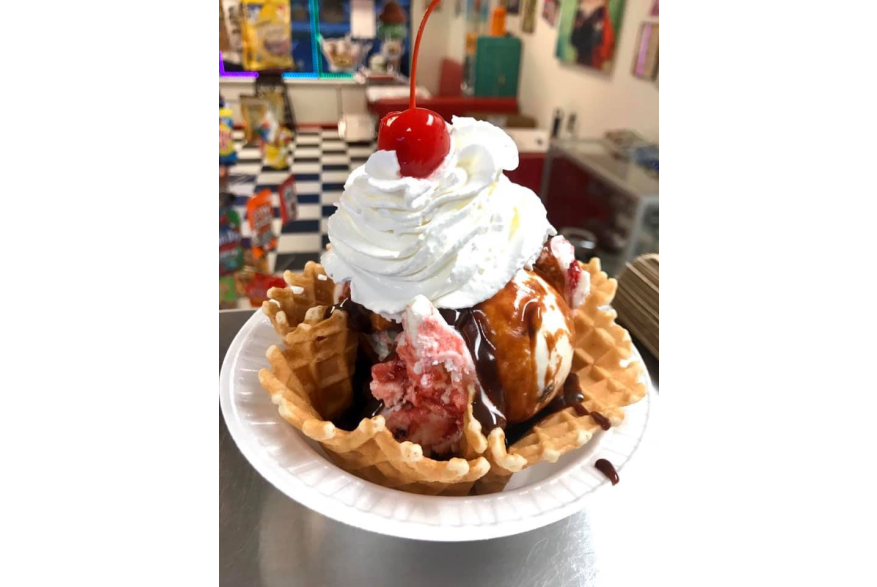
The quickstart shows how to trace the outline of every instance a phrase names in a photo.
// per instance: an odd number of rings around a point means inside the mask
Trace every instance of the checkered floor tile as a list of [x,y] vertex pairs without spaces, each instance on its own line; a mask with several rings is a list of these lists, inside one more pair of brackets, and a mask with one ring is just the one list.
[[[325,219],[333,213],[350,171],[363,164],[376,147],[374,142],[346,142],[339,137],[337,130],[313,129],[298,129],[291,144],[290,171],[278,171],[262,166],[258,147],[243,147],[243,131],[235,130],[233,136],[238,152],[238,163],[229,169],[229,191],[235,195],[234,206],[242,221],[242,234],[245,246],[249,246],[250,229],[246,216],[246,204],[249,198],[267,188],[271,190],[274,209],[274,232],[279,236],[277,255],[274,264],[274,273],[281,273],[284,269],[300,270],[308,260],[316,260],[328,241]],[[298,218],[281,226],[277,188],[291,173],[295,178],[298,208]]]

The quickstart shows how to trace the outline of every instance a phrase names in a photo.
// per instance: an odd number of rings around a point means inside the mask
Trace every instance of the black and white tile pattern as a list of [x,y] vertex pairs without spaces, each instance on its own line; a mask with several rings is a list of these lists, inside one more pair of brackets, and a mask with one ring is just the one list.
[[[246,216],[246,204],[249,198],[266,188],[271,190],[274,209],[274,231],[278,236],[278,249],[273,267],[275,274],[287,269],[300,271],[308,260],[317,260],[328,241],[326,221],[333,212],[343,190],[344,183],[352,170],[363,164],[376,148],[375,142],[348,143],[340,138],[336,129],[305,129],[296,131],[291,148],[290,171],[278,171],[262,166],[258,147],[243,147],[243,131],[234,131],[233,135],[238,151],[238,163],[229,169],[229,189],[235,196],[234,205],[242,221],[242,234],[245,246],[249,246],[250,229]],[[295,176],[298,210],[298,219],[281,225],[277,188],[291,174]]]

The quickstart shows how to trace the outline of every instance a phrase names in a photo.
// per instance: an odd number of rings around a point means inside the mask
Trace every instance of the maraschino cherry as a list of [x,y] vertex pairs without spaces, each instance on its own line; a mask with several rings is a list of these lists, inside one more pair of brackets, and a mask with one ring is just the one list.
[[416,38],[413,56],[410,89],[409,108],[401,112],[391,112],[381,120],[378,136],[378,149],[395,151],[399,162],[401,176],[425,178],[438,168],[450,150],[450,138],[446,123],[440,115],[430,110],[416,107],[415,96],[416,70],[420,43],[425,25],[431,13],[441,0],[432,0],[423,17]]

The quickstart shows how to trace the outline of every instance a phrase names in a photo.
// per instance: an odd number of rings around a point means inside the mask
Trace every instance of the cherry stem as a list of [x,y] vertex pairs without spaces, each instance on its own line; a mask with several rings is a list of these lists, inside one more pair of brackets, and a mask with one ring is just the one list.
[[416,107],[415,96],[416,78],[416,74],[419,50],[420,45],[423,32],[427,21],[434,8],[439,4],[441,0],[432,0],[425,13],[421,21],[416,38],[412,62],[410,86],[410,90],[409,109],[414,110]]

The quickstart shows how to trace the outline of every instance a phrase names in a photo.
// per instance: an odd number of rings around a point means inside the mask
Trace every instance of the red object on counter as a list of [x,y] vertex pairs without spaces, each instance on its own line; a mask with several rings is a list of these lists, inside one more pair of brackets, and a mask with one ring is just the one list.
[[267,292],[271,287],[285,288],[287,284],[282,277],[275,275],[267,275],[258,273],[253,276],[251,281],[248,285],[246,291],[247,296],[251,304],[255,307],[259,307],[268,299]]
[[438,95],[444,97],[459,97],[461,94],[461,88],[463,77],[463,65],[457,61],[446,58],[441,61],[441,69],[439,83],[439,90]]

